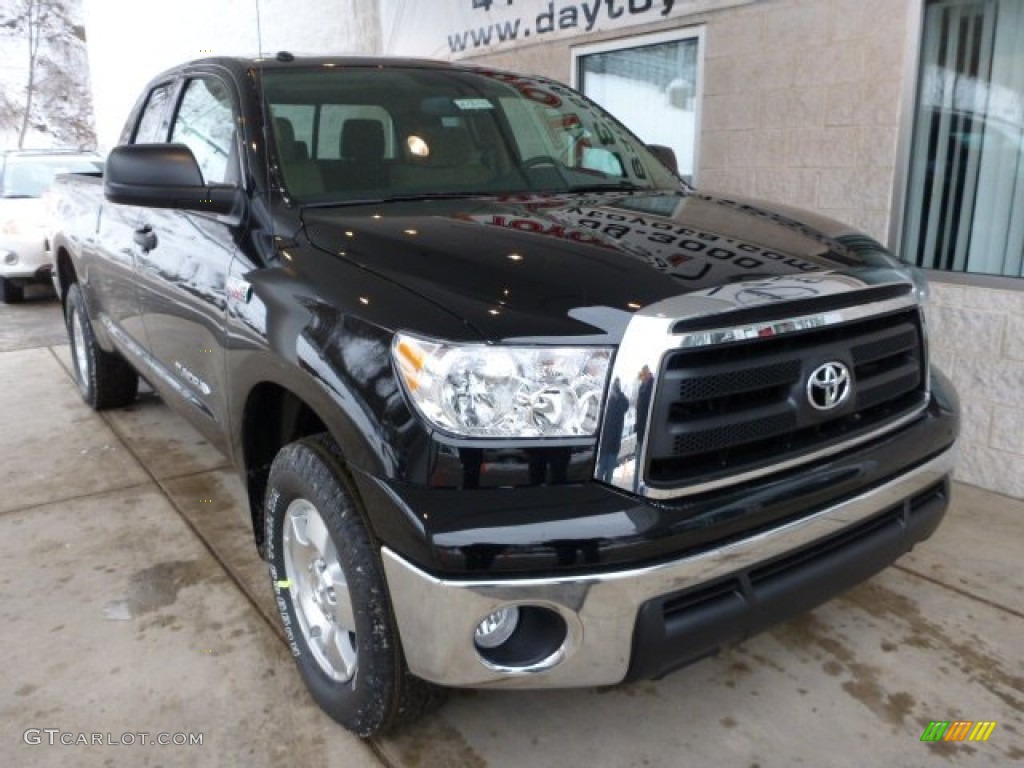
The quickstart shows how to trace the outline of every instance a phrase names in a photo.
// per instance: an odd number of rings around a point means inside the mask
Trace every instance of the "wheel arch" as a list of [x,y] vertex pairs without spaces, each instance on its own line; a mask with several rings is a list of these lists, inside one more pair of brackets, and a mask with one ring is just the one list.
[[296,440],[326,431],[326,424],[313,407],[285,386],[273,381],[261,381],[249,390],[241,413],[240,424],[240,456],[244,470],[244,480],[249,501],[255,542],[261,554],[264,550],[264,498],[271,464],[281,447]]
[[339,410],[336,404],[317,403],[315,397],[274,380],[262,380],[249,389],[239,417],[237,455],[240,460],[249,503],[255,543],[262,557],[265,548],[264,533],[265,496],[270,467],[281,448],[294,441],[322,433],[328,433],[335,442],[342,459],[347,463],[355,456],[366,456],[366,447],[355,428]]
[[57,276],[57,280],[59,293],[58,298],[63,307],[66,301],[67,293],[71,285],[78,282],[78,275],[71,255],[69,251],[64,245],[59,245],[56,251],[54,265]]

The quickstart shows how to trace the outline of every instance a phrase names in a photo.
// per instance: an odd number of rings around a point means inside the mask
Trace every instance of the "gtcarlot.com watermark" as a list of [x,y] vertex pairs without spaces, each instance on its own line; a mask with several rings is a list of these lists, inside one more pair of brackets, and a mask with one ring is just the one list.
[[194,746],[203,744],[204,733],[126,732],[118,734],[110,732],[75,732],[52,728],[29,728],[23,732],[23,742],[28,745],[101,746],[126,746],[147,745],[170,746]]

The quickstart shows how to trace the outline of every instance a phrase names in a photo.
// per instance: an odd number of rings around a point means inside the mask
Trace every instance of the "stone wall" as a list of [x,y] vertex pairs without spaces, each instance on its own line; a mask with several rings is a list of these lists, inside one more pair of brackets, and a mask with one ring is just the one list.
[[908,18],[908,0],[770,0],[708,20],[699,183],[707,189],[767,199],[815,210],[858,227],[884,242],[887,233],[896,160]]
[[960,459],[956,476],[962,481],[1024,499],[1024,291],[962,285],[938,281],[932,280],[932,299],[929,311],[929,328],[933,361],[954,380],[960,395],[963,411]]

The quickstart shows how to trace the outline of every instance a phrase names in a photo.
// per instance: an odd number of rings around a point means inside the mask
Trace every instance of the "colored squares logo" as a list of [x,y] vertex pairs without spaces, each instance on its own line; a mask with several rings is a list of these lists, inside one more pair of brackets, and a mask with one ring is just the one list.
[[925,742],[959,742],[968,741],[983,742],[988,740],[997,725],[996,721],[931,721],[922,735],[920,741]]

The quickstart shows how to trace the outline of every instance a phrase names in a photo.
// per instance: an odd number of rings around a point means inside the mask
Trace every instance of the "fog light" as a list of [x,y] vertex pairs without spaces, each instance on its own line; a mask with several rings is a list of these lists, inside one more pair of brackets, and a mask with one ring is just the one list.
[[519,622],[519,609],[515,606],[506,606],[490,614],[480,622],[474,633],[474,641],[477,647],[487,649],[495,648],[506,642],[515,630]]
[[17,253],[10,251],[3,251],[3,261],[5,265],[10,266],[16,265],[18,262],[18,257]]

